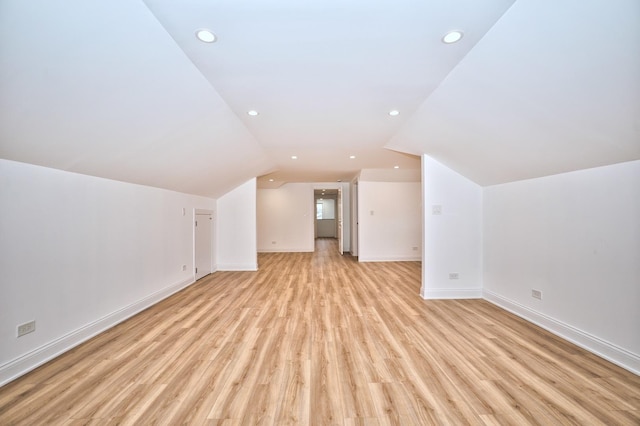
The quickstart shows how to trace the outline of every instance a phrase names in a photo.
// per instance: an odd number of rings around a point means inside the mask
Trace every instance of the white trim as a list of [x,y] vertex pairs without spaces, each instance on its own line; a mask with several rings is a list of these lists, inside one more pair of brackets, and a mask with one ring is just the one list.
[[218,264],[216,270],[219,271],[256,271],[259,269],[258,268],[257,264]]
[[421,297],[424,299],[478,299],[482,298],[482,289],[478,288],[458,289],[448,289],[444,288],[438,289],[426,289],[422,288],[421,291]]
[[295,253],[293,252],[298,253],[308,252],[312,253],[316,250],[312,249],[304,248],[290,248],[284,249],[280,248],[278,249],[260,249],[259,248],[258,253]]
[[615,364],[637,375],[640,375],[640,356],[613,344],[563,322],[531,309],[517,302],[510,300],[486,289],[483,292],[484,299],[554,334]]
[[84,326],[0,366],[0,387],[79,345],[84,342],[107,330],[194,283],[194,276],[188,279],[177,283],[158,291],[132,304]]
[[411,256],[402,256],[380,257],[365,257],[359,256],[358,261],[361,262],[390,262],[413,261],[422,261],[422,257],[413,255]]

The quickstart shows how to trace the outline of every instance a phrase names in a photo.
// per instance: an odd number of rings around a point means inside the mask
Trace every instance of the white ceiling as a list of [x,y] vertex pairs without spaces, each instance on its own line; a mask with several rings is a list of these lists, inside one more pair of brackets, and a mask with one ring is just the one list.
[[[432,0],[217,0],[116,0],[88,2],[84,0],[0,0],[0,157],[98,176],[215,197],[256,175],[262,187],[290,181],[325,182],[350,179],[362,169],[419,169],[419,155],[426,153],[483,186],[640,158],[640,3],[636,0],[516,0],[458,0],[445,2]],[[198,28],[210,28],[219,38],[215,44],[204,44],[193,36]],[[458,44],[446,45],[439,40],[450,29],[464,30],[465,37]],[[245,114],[250,108],[261,112],[256,118]],[[392,108],[401,111],[397,118],[387,115]]]

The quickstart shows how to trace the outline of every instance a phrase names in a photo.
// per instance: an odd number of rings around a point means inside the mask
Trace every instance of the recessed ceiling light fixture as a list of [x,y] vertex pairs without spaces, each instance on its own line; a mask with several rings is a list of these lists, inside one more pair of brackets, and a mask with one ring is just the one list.
[[393,167],[395,168],[393,169],[398,169],[401,167],[397,165]]
[[274,182],[274,179],[272,178],[268,180],[270,181],[268,182]]
[[397,110],[392,110],[387,113],[391,116],[397,116],[399,115],[399,111]]
[[356,157],[355,155],[352,155],[348,158],[353,159],[357,158]]
[[295,160],[299,158],[295,155],[292,155],[291,158],[293,160]]
[[197,38],[201,41],[207,43],[214,43],[217,39],[216,35],[210,31],[206,29],[200,29],[195,32]]
[[447,44],[450,44],[458,42],[463,36],[463,32],[461,31],[455,30],[449,32],[443,36],[442,41],[443,42]]
[[250,110],[246,113],[250,116],[258,116],[259,114],[259,112],[255,110]]

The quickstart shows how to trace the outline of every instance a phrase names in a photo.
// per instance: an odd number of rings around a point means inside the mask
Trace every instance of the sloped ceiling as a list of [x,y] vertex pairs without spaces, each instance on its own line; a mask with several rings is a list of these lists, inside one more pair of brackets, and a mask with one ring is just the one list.
[[426,153],[481,185],[489,185],[640,159],[640,2],[635,0],[597,1],[526,1],[518,0],[422,104],[400,131],[393,136],[387,147],[417,154]]
[[[0,157],[97,176],[214,197],[257,175],[262,187],[287,182],[348,180],[364,169],[419,169],[419,155],[427,153],[483,186],[640,158],[640,2],[633,0],[600,1],[458,0],[445,2],[430,0],[325,0],[321,1],[261,0],[116,0],[91,2],[76,0],[0,0]],[[218,42],[205,45],[193,36],[198,28],[208,28],[218,35]],[[464,31],[463,40],[450,46],[440,40],[452,28]],[[260,112],[255,118],[246,114],[251,108]],[[401,113],[394,118],[387,114],[393,108]]]

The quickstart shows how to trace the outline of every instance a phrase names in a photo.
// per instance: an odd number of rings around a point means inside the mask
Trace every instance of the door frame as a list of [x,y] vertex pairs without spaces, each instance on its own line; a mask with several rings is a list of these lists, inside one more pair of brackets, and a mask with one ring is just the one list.
[[[334,183],[313,183],[311,191],[311,198],[313,203],[313,207],[312,224],[314,231],[314,241],[316,236],[316,216],[315,193],[316,190],[328,189],[332,189],[339,190],[339,197],[344,197],[345,189],[345,185],[350,185],[347,183],[338,182]],[[344,215],[344,198],[340,204],[342,207],[342,212],[340,215],[343,221],[342,224],[342,231],[340,235],[337,235],[337,238],[343,242],[339,246],[344,244],[345,236]],[[336,228],[338,224],[338,216],[337,212],[338,206],[338,200],[336,199],[335,207],[336,209]]]
[[196,250],[197,250],[196,243],[196,225],[197,215],[210,215],[211,220],[210,235],[210,250],[211,254],[210,265],[210,273],[217,271],[216,241],[215,237],[216,233],[216,218],[214,210],[202,209],[193,208],[193,214],[192,226],[193,232],[193,261],[192,270],[195,281],[196,274],[196,259],[197,255]]

